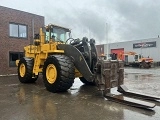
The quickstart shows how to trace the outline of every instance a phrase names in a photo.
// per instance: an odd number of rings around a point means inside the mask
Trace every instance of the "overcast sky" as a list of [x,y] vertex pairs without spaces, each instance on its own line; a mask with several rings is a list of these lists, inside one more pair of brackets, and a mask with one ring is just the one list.
[[160,0],[82,0],[24,0],[0,0],[0,5],[36,14],[41,15],[45,17],[45,24],[51,23],[56,24],[67,27],[72,29],[72,33],[73,37],[77,38],[81,38],[85,36],[95,39],[97,44],[103,44],[107,43],[107,38],[109,42],[119,42],[124,41],[144,39],[151,38],[156,38],[160,33]]

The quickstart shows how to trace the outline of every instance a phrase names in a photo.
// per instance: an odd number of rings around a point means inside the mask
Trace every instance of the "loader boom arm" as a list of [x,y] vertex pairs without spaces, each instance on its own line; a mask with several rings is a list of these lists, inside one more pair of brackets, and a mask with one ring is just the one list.
[[91,71],[87,64],[85,59],[80,51],[75,47],[71,45],[65,44],[59,44],[58,47],[59,50],[64,50],[64,54],[70,57],[74,62],[75,66],[85,79],[88,79],[86,80],[92,82],[94,79],[95,78],[93,73]]

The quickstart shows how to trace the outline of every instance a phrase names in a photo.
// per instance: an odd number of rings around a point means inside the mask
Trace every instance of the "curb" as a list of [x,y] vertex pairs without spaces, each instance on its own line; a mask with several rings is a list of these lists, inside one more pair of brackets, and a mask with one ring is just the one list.
[[0,75],[0,77],[9,76],[15,76],[19,74],[7,74],[5,75]]

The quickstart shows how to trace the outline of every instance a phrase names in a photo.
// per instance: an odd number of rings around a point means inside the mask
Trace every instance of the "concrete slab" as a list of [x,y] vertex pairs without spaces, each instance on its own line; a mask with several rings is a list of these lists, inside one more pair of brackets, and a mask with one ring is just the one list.
[[[75,82],[71,88],[68,92],[62,93],[51,93],[46,90],[43,83],[42,77],[40,77],[35,84],[23,84],[19,82],[17,76],[10,76],[6,77],[2,76],[4,77],[0,77],[0,119],[3,120],[94,120],[139,120],[160,120],[160,105],[157,101],[157,106],[152,110],[146,110],[132,107],[113,102],[104,99],[94,86],[85,86],[78,80],[80,79],[75,79]],[[160,68],[152,69],[141,69],[125,68],[125,84],[128,88],[145,93],[160,96]]]

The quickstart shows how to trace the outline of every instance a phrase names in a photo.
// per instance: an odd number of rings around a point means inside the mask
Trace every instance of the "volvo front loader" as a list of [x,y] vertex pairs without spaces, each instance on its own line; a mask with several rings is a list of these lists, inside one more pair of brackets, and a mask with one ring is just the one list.
[[[123,62],[115,60],[111,61],[102,59],[97,57],[97,53],[95,45],[95,40],[93,39],[88,40],[85,36],[82,40],[76,39],[71,38],[71,33],[70,29],[55,25],[51,24],[41,28],[39,34],[35,34],[34,40],[34,44],[24,47],[25,57],[21,58],[22,59],[16,61],[16,65],[18,66],[18,78],[21,83],[31,83],[37,80],[39,74],[43,75],[44,84],[47,90],[51,92],[60,92],[67,91],[72,85],[76,76],[84,83],[87,84],[97,85],[99,91],[100,89],[106,99],[118,102],[137,107],[148,108],[154,108],[155,104],[148,102],[125,96],[132,96],[142,98],[144,99],[159,100],[160,98],[155,96],[150,96],[134,92],[129,90],[123,85],[124,77],[124,73]],[[110,89],[117,86],[119,92],[115,94],[112,93]],[[70,37],[67,39],[67,35]]]

